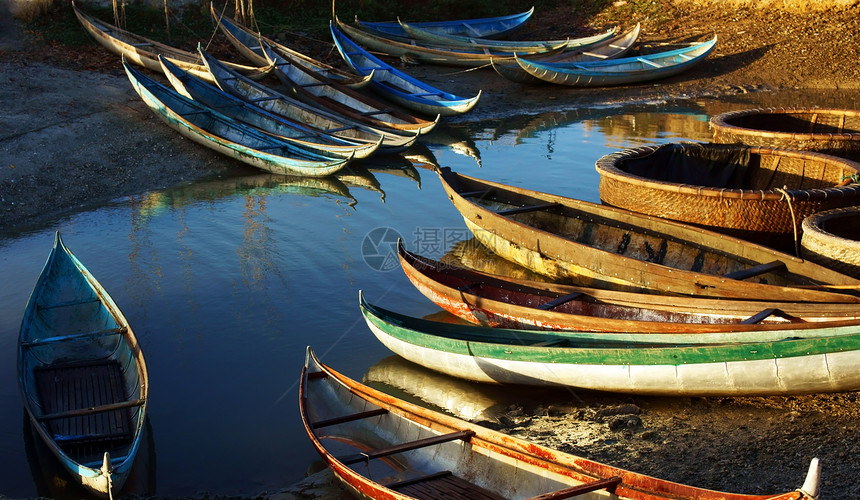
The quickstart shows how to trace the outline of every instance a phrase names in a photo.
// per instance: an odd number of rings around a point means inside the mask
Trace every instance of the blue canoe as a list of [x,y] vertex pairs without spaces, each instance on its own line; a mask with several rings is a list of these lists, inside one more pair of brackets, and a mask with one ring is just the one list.
[[400,71],[379,59],[350,39],[330,22],[330,29],[335,44],[342,57],[353,70],[362,75],[374,75],[370,87],[383,96],[403,106],[425,114],[447,116],[465,113],[473,108],[479,100],[481,92],[471,98],[463,98],[441,90],[420,81]]
[[65,247],[57,231],[52,250],[30,296],[21,325],[18,346],[18,385],[25,409],[33,428],[60,463],[87,490],[99,497],[108,498],[121,490],[130,473],[144,434],[149,384],[147,368],[138,342],[125,317],[105,290],[82,263]]
[[151,109],[169,126],[191,140],[250,165],[272,173],[314,176],[324,176],[333,174],[348,164],[352,158],[333,158],[316,155],[293,144],[261,132],[186,97],[149,78],[133,68],[123,59],[125,71],[135,90],[147,106]]
[[[498,38],[509,34],[517,30],[530,18],[534,11],[534,7],[526,11],[518,14],[496,17],[473,19],[423,22],[413,22],[409,25],[425,30],[442,34],[488,38]],[[355,23],[366,29],[373,30],[388,35],[403,37],[409,37],[398,21],[386,21],[376,22],[360,21],[356,18]]]

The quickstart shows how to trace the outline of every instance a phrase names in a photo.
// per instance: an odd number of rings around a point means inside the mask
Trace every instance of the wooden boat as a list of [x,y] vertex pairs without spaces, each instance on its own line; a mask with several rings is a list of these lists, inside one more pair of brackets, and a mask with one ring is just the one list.
[[798,303],[696,298],[679,299],[671,296],[652,294],[641,294],[512,279],[491,275],[425,258],[406,251],[401,244],[398,250],[401,265],[410,282],[426,297],[446,311],[463,320],[483,326],[517,329],[598,332],[597,338],[659,342],[734,342],[769,339],[777,340],[789,336],[822,336],[860,326],[860,308],[853,304]]
[[801,241],[802,255],[806,258],[855,278],[860,278],[860,205],[824,211],[807,217],[802,221],[803,233]]
[[463,217],[467,226],[481,243],[498,255],[551,278],[574,280],[580,285],[634,291],[649,291],[690,296],[713,297],[795,302],[835,302],[858,303],[860,297],[847,292],[857,292],[860,281],[793,256],[724,235],[670,221],[606,206],[468,177],[444,167],[437,172],[449,198]]
[[749,109],[727,112],[711,117],[710,125],[714,133],[714,143],[740,143],[748,145],[799,150],[806,150],[846,157],[860,162],[860,110],[808,108],[767,108]]
[[160,58],[164,73],[176,91],[187,98],[192,99],[235,120],[242,122],[268,134],[293,143],[299,147],[316,153],[322,156],[359,159],[366,158],[376,152],[382,140],[381,135],[377,144],[351,142],[309,128],[302,123],[288,120],[223,91],[199,79],[163,58]]
[[214,4],[210,4],[210,12],[214,22],[222,31],[234,47],[244,56],[255,63],[266,66],[271,63],[259,51],[251,50],[245,44],[240,41],[249,37],[263,41],[281,56],[288,60],[292,60],[309,68],[328,78],[354,89],[364,88],[371,80],[372,75],[357,75],[324,63],[266,37],[243,26],[223,13],[216,12]]
[[601,61],[549,63],[522,58],[516,58],[522,69],[535,77],[550,83],[578,87],[590,87],[633,84],[665,78],[684,72],[703,61],[716,46],[717,36],[709,41],[680,49],[624,58]]
[[512,436],[404,401],[355,381],[321,363],[309,346],[300,384],[300,408],[304,425],[314,447],[349,492],[359,498],[411,499],[416,498],[522,499],[603,498],[650,500],[672,499],[727,500],[815,500],[819,490],[820,464],[813,458],[803,487],[790,492],[766,495],[747,495],[706,490],[635,473],[524,441]]
[[303,123],[308,127],[344,140],[366,144],[377,144],[381,140],[380,150],[391,153],[404,150],[414,144],[418,138],[417,134],[403,135],[386,130],[378,129],[350,120],[345,117],[326,111],[293,98],[234,72],[204,51],[200,50],[205,64],[220,89],[265,110],[293,121]]
[[589,47],[607,40],[615,35],[616,27],[599,34],[586,37],[536,41],[516,40],[503,40],[444,34],[440,34],[408,23],[400,22],[403,29],[413,38],[418,41],[440,47],[452,47],[477,48],[510,52],[535,54],[546,51],[553,51],[560,48],[566,51],[577,50],[584,50]]
[[[545,62],[568,63],[606,60],[620,58],[630,51],[637,41],[641,31],[641,26],[638,22],[635,27],[609,39],[591,46],[586,49],[566,51],[552,56],[537,59]],[[512,81],[532,84],[545,82],[522,69],[516,61],[509,61],[505,62],[495,60],[491,61],[494,70],[502,76]]]
[[[108,23],[96,19],[82,12],[73,1],[72,7],[80,23],[95,40],[110,51],[125,58],[129,61],[157,72],[161,72],[161,67],[158,61],[159,55],[167,58],[180,67],[190,72],[197,77],[212,82],[210,74],[203,65],[197,54],[185,51],[144,37],[127,31]],[[222,63],[252,79],[261,79],[268,75],[274,66],[268,60],[258,67],[242,65],[226,61]]]
[[298,147],[294,144],[263,133],[249,126],[233,120],[214,110],[183,96],[140,73],[123,60],[123,66],[132,85],[143,101],[169,126],[184,136],[211,149],[268,172],[283,174],[295,174],[311,176],[324,176],[333,174],[349,163],[352,158],[338,158],[324,157]]
[[123,314],[105,290],[87,269],[64,244],[57,231],[52,250],[29,299],[21,326],[18,347],[18,383],[21,397],[31,425],[54,456],[83,487],[99,497],[108,498],[121,490],[128,477],[140,445],[146,417],[149,386],[147,367],[137,339]]
[[331,23],[330,28],[335,45],[345,61],[354,71],[367,76],[375,75],[370,87],[384,97],[402,106],[428,115],[447,116],[462,114],[472,109],[477,103],[481,94],[480,90],[475,97],[463,98],[441,90],[414,78],[384,62],[348,38]]
[[[352,26],[335,18],[336,27],[352,40],[366,49],[394,57],[398,57],[407,62],[467,67],[474,68],[488,65],[493,59],[513,61],[515,52],[483,49],[477,48],[473,49],[459,48],[455,50],[443,47],[435,47],[418,43],[414,41],[406,42],[384,37]],[[553,49],[540,51],[540,55],[548,55],[562,52],[563,46]],[[531,55],[526,51],[522,51],[523,56]]]
[[670,143],[665,145],[634,148],[603,156],[595,164],[600,177],[599,189],[601,200],[607,204],[645,214],[697,225],[781,249],[792,249],[796,234],[800,234],[802,219],[814,213],[860,203],[860,184],[842,185],[845,179],[860,175],[860,164],[842,158],[815,153],[731,144]]
[[428,120],[414,116],[388,103],[377,100],[333,80],[297,61],[289,60],[278,54],[265,42],[241,30],[237,30],[233,33],[237,43],[244,46],[246,51],[256,53],[258,57],[265,58],[274,63],[274,72],[284,85],[291,89],[298,99],[314,106],[380,130],[384,130],[401,135],[425,134],[431,132],[439,120],[439,116],[434,120]]
[[360,308],[368,327],[381,343],[393,352],[417,364],[454,376],[478,382],[546,386],[567,386],[581,389],[655,396],[750,396],[787,395],[855,391],[860,389],[860,373],[856,368],[860,355],[860,333],[855,326],[821,331],[828,336],[793,337],[794,330],[786,330],[783,336],[745,342],[695,342],[689,338],[685,341],[654,341],[655,334],[642,341],[607,337],[605,333],[501,329],[434,321],[403,315],[369,304],[360,293]]
[[[495,17],[474,19],[420,22],[411,22],[410,25],[436,33],[487,38],[498,38],[509,35],[520,28],[530,18],[534,11],[534,6],[527,11],[511,15]],[[378,21],[374,22],[359,21],[356,17],[355,21],[357,25],[365,29],[379,32],[383,34],[409,38],[409,34],[404,31],[399,20],[395,21]]]

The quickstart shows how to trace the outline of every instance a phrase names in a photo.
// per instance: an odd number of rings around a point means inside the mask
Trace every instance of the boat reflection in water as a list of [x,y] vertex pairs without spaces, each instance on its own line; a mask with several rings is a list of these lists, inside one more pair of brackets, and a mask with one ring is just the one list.
[[[69,472],[48,448],[36,432],[25,412],[23,412],[23,425],[24,448],[38,496],[60,500],[75,500],[85,498],[92,498],[92,494],[82,487],[78,478],[73,478]],[[156,490],[156,454],[153,431],[149,418],[147,416],[143,426],[140,445],[128,477],[122,489],[114,493],[114,497],[126,496],[147,497],[155,496]]]

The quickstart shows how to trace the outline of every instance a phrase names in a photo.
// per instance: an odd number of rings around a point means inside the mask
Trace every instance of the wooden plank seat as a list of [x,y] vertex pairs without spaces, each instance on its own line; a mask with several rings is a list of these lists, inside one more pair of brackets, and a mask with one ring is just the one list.
[[747,269],[744,269],[726,274],[722,277],[738,280],[742,280],[768,273],[774,271],[786,269],[785,263],[777,260],[767,263],[754,266]]
[[127,331],[127,327],[119,327],[110,329],[87,332],[82,332],[77,334],[63,335],[36,340],[28,342],[21,342],[20,344],[22,348],[29,348],[57,343],[77,340],[88,339],[112,335],[119,335],[123,334]]
[[494,189],[484,189],[480,190],[470,191],[458,193],[460,196],[465,198],[474,197],[483,198],[493,193]]
[[500,211],[496,214],[505,216],[528,212],[548,209],[555,208],[561,206],[557,203],[546,203],[542,204],[513,208]]
[[757,313],[742,321],[741,324],[757,324],[771,316],[777,316],[788,320],[793,323],[802,323],[806,321],[799,317],[788,314],[781,310],[776,308],[768,308]]
[[346,465],[367,461],[388,456],[399,453],[460,439],[467,441],[476,433],[468,429],[467,431],[459,431],[430,437],[409,442],[403,443],[380,449],[340,458],[338,460]]
[[372,417],[387,414],[389,410],[382,408],[379,408],[371,410],[325,420],[318,421],[311,424],[312,429],[316,429],[325,427]]
[[596,490],[607,489],[610,493],[614,493],[617,486],[622,482],[622,478],[618,476],[614,476],[606,479],[601,479],[575,486],[540,495],[526,499],[527,500],[558,500],[576,497]]
[[36,369],[34,373],[37,389],[44,411],[41,419],[62,449],[72,457],[99,459],[105,451],[131,442],[134,428],[129,408],[143,404],[142,400],[127,401],[119,363],[114,360],[100,360],[84,364],[54,365]]
[[555,308],[561,305],[576,299],[584,295],[580,292],[575,292],[570,294],[559,297],[551,301],[541,304],[536,308],[543,310],[550,310]]
[[502,497],[454,475],[449,471],[441,471],[432,474],[388,484],[386,487],[408,496],[425,500],[502,500]]

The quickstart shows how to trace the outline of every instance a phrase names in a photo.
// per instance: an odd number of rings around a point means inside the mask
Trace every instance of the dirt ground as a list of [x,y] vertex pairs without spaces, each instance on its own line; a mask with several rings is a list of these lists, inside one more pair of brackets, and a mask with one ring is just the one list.
[[[110,200],[243,167],[183,138],[164,126],[133,93],[116,57],[96,45],[73,50],[43,45],[0,14],[0,235],[16,235],[72,212]],[[811,457],[822,459],[822,499],[859,499],[860,406],[857,393],[842,394],[768,398],[650,398],[604,395],[568,394],[553,402],[523,403],[507,408],[493,427],[549,446],[628,469],[702,487],[762,494],[800,487]],[[581,36],[616,25],[626,28],[640,20],[643,24],[643,42],[655,48],[670,42],[692,42],[718,35],[717,49],[701,66],[667,81],[595,91],[548,86],[524,86],[506,81],[487,69],[465,72],[452,68],[408,67],[409,73],[464,96],[483,88],[481,104],[471,113],[448,123],[595,104],[726,95],[758,91],[800,88],[860,90],[860,6],[805,13],[745,8],[733,10],[671,5],[668,0],[654,0],[665,4],[668,22],[606,15],[580,20],[568,7],[537,13],[521,38]],[[276,497],[319,498],[335,495],[325,475],[314,475],[307,483],[286,488]],[[329,47],[308,45],[303,48],[321,59],[334,57]],[[563,31],[560,26],[584,26],[576,32]]]

